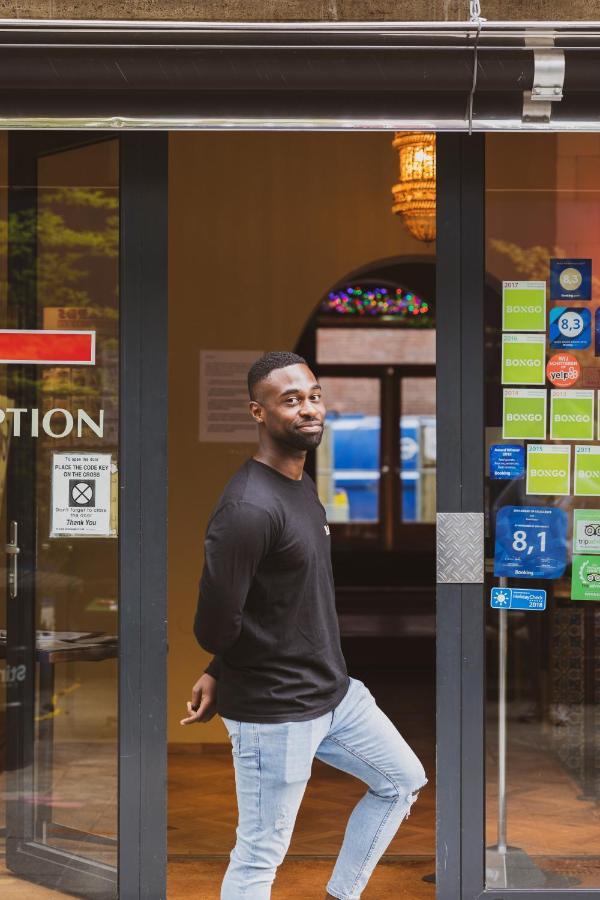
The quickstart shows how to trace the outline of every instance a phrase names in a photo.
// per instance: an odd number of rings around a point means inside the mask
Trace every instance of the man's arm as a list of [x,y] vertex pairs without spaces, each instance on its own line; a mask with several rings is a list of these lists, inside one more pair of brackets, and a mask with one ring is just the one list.
[[210,522],[205,541],[205,555],[194,627],[195,636],[202,647],[210,652],[220,655],[235,644],[241,632],[243,610],[252,581],[260,563],[268,551],[271,540],[271,521],[267,512],[261,508],[245,501],[238,501],[225,505]]
[[204,673],[211,675],[217,682],[220,675],[221,664],[220,656],[214,656],[206,668]]

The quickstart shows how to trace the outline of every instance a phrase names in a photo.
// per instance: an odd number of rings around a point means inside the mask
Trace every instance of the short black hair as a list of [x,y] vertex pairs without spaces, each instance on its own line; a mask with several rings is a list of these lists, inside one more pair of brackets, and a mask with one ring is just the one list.
[[304,358],[295,353],[286,351],[273,351],[265,354],[254,362],[248,372],[247,380],[250,399],[254,399],[254,389],[257,383],[267,378],[273,370],[299,364],[307,364]]

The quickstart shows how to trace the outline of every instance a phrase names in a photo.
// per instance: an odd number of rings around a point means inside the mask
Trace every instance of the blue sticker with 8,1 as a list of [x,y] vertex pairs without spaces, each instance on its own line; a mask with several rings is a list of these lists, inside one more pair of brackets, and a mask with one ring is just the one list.
[[515,578],[528,578],[552,579],[562,577],[567,564],[567,514],[563,509],[550,507],[521,507],[508,506],[499,508],[496,519],[496,528],[494,570],[494,575]]
[[591,346],[591,311],[586,307],[578,308],[555,307],[550,310],[549,321],[549,333],[550,347],[554,349],[585,349]]
[[591,300],[592,259],[550,259],[550,297],[554,300],[572,299],[583,300]]

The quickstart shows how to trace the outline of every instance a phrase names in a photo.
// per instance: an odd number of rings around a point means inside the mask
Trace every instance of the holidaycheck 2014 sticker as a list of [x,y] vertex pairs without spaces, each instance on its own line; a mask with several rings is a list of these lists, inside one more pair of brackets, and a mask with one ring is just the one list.
[[545,335],[539,334],[502,334],[502,384],[545,384]]
[[552,390],[551,395],[550,424],[550,439],[567,440],[593,440],[594,424],[594,390]]
[[520,332],[545,332],[546,326],[546,283],[542,281],[504,281],[502,285],[502,330]]
[[571,450],[570,445],[546,444],[530,444],[527,448],[527,470],[526,493],[530,495],[551,495],[555,496],[570,495],[570,478]]
[[547,391],[538,389],[510,389],[503,390],[503,439],[522,439],[543,440],[546,436],[546,413]]
[[575,446],[574,489],[575,496],[600,496],[600,446],[597,445]]

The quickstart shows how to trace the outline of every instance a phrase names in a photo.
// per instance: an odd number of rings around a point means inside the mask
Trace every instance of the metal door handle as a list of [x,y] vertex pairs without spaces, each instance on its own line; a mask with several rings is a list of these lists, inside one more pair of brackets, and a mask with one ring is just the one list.
[[18,544],[18,523],[14,520],[10,522],[10,539],[6,546],[6,552],[9,557],[8,588],[10,599],[16,599],[18,591],[18,555],[20,551]]

